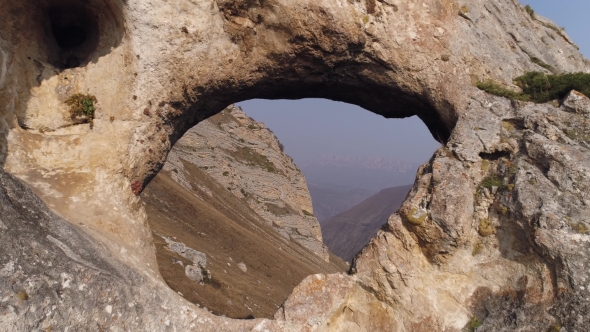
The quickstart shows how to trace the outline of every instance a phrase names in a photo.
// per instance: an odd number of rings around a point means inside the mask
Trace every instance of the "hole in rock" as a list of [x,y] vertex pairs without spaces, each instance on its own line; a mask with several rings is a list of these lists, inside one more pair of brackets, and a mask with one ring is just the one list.
[[386,119],[353,105],[321,99],[307,99],[295,101],[252,100],[231,106],[193,127],[175,144],[162,171],[151,181],[142,194],[153,235],[160,272],[170,287],[188,300],[217,314],[240,319],[272,317],[297,284],[310,274],[344,272],[350,268],[346,263],[360,250],[399,207],[410,189],[418,166],[427,161],[438,146],[424,124],[416,117],[405,119]]
[[478,155],[482,158],[482,159],[492,161],[497,160],[501,158],[505,158],[509,159],[510,155],[510,153],[505,151],[495,151],[497,152],[489,153],[485,153],[483,152]]
[[72,3],[62,5],[49,7],[46,11],[46,27],[49,31],[45,34],[50,36],[50,48],[54,50],[50,56],[50,62],[60,68],[73,68],[82,65],[96,49],[98,45],[99,33],[99,26],[96,16],[91,9],[84,6],[79,3]]
[[[123,10],[125,0],[21,0],[17,1],[4,1],[2,9],[8,13],[2,27],[3,38],[15,43],[15,55],[27,59],[32,66],[32,70],[41,70],[49,65],[55,69],[64,69],[82,66],[107,54],[120,44],[124,34],[124,19]],[[46,75],[52,75],[54,69],[38,77],[44,80]]]
[[88,28],[85,23],[76,17],[74,13],[70,15],[74,17],[60,17],[54,14],[51,19],[52,27],[52,32],[59,47],[65,50],[80,46],[87,40]]

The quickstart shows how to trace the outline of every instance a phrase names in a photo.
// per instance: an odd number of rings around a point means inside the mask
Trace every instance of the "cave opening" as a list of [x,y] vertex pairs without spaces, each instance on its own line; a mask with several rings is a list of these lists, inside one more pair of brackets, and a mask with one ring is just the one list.
[[96,51],[99,40],[99,26],[97,18],[92,9],[79,3],[72,2],[48,7],[45,11],[45,35],[47,39],[49,54],[49,62],[57,68],[64,69],[79,67],[89,60],[90,56]]
[[67,50],[80,46],[85,42],[88,36],[89,28],[87,24],[88,21],[83,19],[77,12],[60,9],[52,9],[49,13],[51,24],[51,29],[56,41],[60,48]]
[[[152,231],[160,273],[171,288],[189,300],[216,314],[241,319],[266,317],[271,318],[296,285],[307,276],[318,273],[348,272],[350,259],[359,251],[398,208],[410,189],[418,167],[428,159],[439,145],[419,118],[387,119],[354,105],[325,99],[305,99],[301,100],[249,100],[229,107],[188,130],[172,149],[163,168],[141,194]],[[331,157],[316,159],[305,165],[305,150],[316,155],[331,153]],[[354,220],[359,213],[369,215],[368,220]]]

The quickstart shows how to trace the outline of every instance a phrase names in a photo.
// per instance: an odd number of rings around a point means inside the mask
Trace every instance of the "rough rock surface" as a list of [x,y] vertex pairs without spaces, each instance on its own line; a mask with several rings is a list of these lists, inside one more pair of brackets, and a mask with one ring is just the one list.
[[220,113],[200,123],[188,131],[176,144],[169,154],[163,169],[173,172],[172,178],[189,190],[192,189],[179,170],[184,170],[184,162],[197,166],[240,199],[245,199],[250,207],[280,234],[299,243],[326,260],[330,258],[327,249],[323,244],[319,222],[313,215],[313,209],[305,178],[292,159],[283,152],[280,143],[273,133],[261,123],[252,120],[241,110],[232,105]]
[[176,294],[164,284],[143,275],[123,264],[99,243],[84,233],[85,226],[77,227],[55,215],[22,182],[0,170],[0,212],[4,227],[0,228],[0,331],[53,331],[67,329],[81,331],[167,331],[175,328],[179,330],[234,331],[248,331],[259,323],[255,321],[229,321],[203,310],[199,310]]
[[177,253],[181,256],[191,261],[194,265],[199,267],[206,268],[207,262],[206,254],[186,246],[184,243],[176,242],[164,236],[160,236],[168,243],[167,249]]
[[[548,105],[523,104],[487,96],[472,86],[476,80],[493,79],[512,88],[512,78],[531,70],[544,71],[535,57],[558,72],[589,71],[589,65],[565,33],[544,18],[533,19],[515,0],[427,0],[420,2],[393,0],[273,0],[269,1],[101,0],[1,0],[0,9],[0,161],[5,171],[25,181],[62,220],[48,213],[24,187],[3,175],[4,188],[19,188],[5,196],[2,207],[14,210],[2,214],[2,306],[1,326],[10,329],[38,329],[38,324],[60,328],[67,325],[111,329],[165,330],[437,330],[458,331],[475,316],[484,323],[478,330],[542,330],[561,325],[569,331],[584,331],[589,324],[588,199],[589,185],[588,118]],[[187,303],[165,287],[158,276],[146,216],[136,196],[162,166],[171,147],[190,127],[237,101],[254,98],[296,98],[321,97],[352,103],[387,117],[418,115],[445,146],[422,168],[410,198],[357,260],[355,277],[321,276],[322,283],[308,280],[296,290],[276,320],[237,321],[214,316]],[[65,100],[77,93],[91,94],[97,98],[95,119],[81,124],[72,120]],[[298,305],[302,293],[311,295],[310,305]],[[343,278],[343,283],[325,283],[331,278]],[[66,37],[72,35],[87,36],[74,42]]]
[[[183,243],[174,241],[165,236],[160,235],[166,242],[168,244],[167,249],[176,253],[192,262],[194,264],[185,266],[185,273],[187,277],[193,281],[202,282],[204,278],[204,271],[208,278],[211,278],[210,272],[206,270],[207,262],[206,254],[198,251],[192,248],[188,247]],[[181,260],[178,264],[183,264]]]

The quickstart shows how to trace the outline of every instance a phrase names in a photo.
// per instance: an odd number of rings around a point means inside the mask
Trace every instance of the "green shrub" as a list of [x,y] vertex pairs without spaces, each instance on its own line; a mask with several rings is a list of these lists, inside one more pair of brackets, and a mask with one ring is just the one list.
[[485,178],[484,178],[481,183],[481,187],[487,188],[490,189],[493,187],[503,188],[503,181],[502,179],[495,176],[490,176]]
[[70,107],[70,113],[72,120],[76,121],[87,122],[92,122],[94,118],[95,114],[95,109],[94,105],[97,101],[96,97],[92,95],[86,94],[74,94],[64,102]]
[[424,213],[416,208],[412,208],[406,215],[405,213],[406,220],[411,224],[415,226],[419,226],[423,224],[427,219],[428,217],[427,213]]
[[224,176],[228,176],[229,175],[229,171],[225,171],[221,174]]
[[525,101],[532,101],[536,103],[545,103],[557,99],[563,99],[571,90],[575,90],[587,96],[590,96],[590,74],[586,73],[573,73],[548,75],[540,72],[529,72],[516,78],[515,82],[522,90],[522,92],[516,92],[505,88],[491,80],[484,82],[478,82],[476,86],[480,89],[491,94],[516,100]]
[[248,147],[237,146],[235,151],[229,150],[223,150],[226,152],[237,161],[245,164],[251,166],[260,167],[271,173],[279,173],[275,165],[265,156]]
[[547,64],[538,58],[536,57],[530,57],[530,60],[534,63],[552,72],[556,71],[555,70],[552,66]]
[[524,94],[530,96],[530,100],[539,103],[544,103],[556,99],[560,99],[566,96],[572,90],[576,90],[585,95],[590,97],[590,74],[584,73],[571,73],[555,75],[549,75],[539,72],[529,72],[522,76],[516,78],[515,81],[518,86],[522,88]]
[[488,80],[484,82],[478,82],[476,86],[481,90],[494,95],[511,99],[523,101],[529,101],[530,97],[518,92],[507,89],[498,84],[491,80]]
[[530,5],[526,5],[525,8],[526,11],[530,16],[534,21],[536,19],[535,12]]
[[282,207],[276,204],[270,203],[265,203],[266,209],[266,210],[272,213],[277,216],[283,216],[288,215],[297,214],[297,211],[289,205],[287,204],[286,203],[284,207]]

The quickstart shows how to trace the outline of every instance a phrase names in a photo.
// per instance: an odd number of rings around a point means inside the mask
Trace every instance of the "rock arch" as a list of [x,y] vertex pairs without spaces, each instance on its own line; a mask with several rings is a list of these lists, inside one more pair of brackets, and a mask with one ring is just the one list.
[[[587,275],[575,266],[587,262],[569,251],[578,249],[570,240],[587,247],[587,235],[575,233],[568,224],[580,222],[586,212],[584,190],[588,191],[587,169],[569,160],[588,160],[587,148],[566,135],[562,124],[574,122],[565,108],[519,104],[487,96],[472,85],[478,80],[494,79],[510,87],[512,78],[526,71],[545,70],[530,59],[537,58],[559,71],[590,71],[589,64],[565,34],[545,19],[532,19],[516,1],[458,1],[336,0],[142,1],[94,0],[90,2],[45,0],[46,8],[61,8],[63,15],[48,15],[55,43],[42,43],[48,32],[44,11],[36,10],[32,1],[0,2],[0,105],[0,160],[5,170],[28,183],[51,209],[109,247],[109,253],[157,284],[158,279],[143,212],[135,196],[158,170],[173,143],[190,127],[234,102],[251,98],[286,98],[323,97],[355,104],[387,117],[419,116],[445,147],[420,171],[414,191],[398,215],[391,217],[388,230],[378,235],[357,261],[357,277],[321,277],[303,283],[274,321],[230,324],[280,329],[327,324],[329,320],[342,328],[355,321],[377,328],[418,324],[430,329],[457,328],[478,310],[487,311],[492,325],[496,308],[478,308],[481,298],[508,299],[514,312],[534,313],[558,301],[562,289],[567,295],[563,307],[581,308],[588,303],[570,291],[582,285]],[[71,124],[64,100],[77,92],[96,96],[96,118],[88,124]],[[508,232],[493,242],[483,244],[497,260],[482,262],[469,255],[483,219]],[[311,324],[300,294],[318,283],[335,285]],[[491,187],[476,195],[488,167],[513,182],[517,191],[498,198]],[[534,181],[563,198],[554,209],[543,209],[529,202],[550,200],[526,184]],[[68,44],[55,23],[64,18],[73,36],[90,36]],[[167,324],[187,328],[196,321],[167,312],[153,317],[171,316]],[[564,310],[538,324],[549,324],[566,314]],[[78,61],[69,61],[70,50],[79,46]],[[164,290],[162,294],[170,303],[182,303]],[[402,309],[412,303],[426,304],[419,310]],[[580,175],[569,183],[560,173]],[[191,307],[191,314],[216,320]],[[503,207],[518,213],[502,216]],[[81,23],[69,15],[90,19]],[[565,210],[574,211],[566,223]],[[143,317],[147,327],[156,321]],[[370,323],[376,312],[381,321]]]

